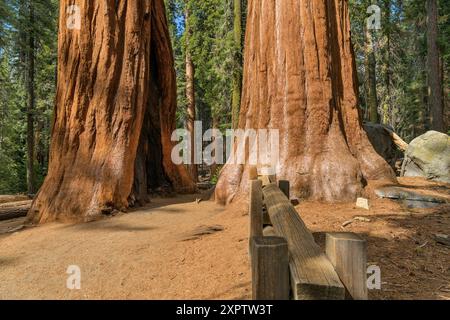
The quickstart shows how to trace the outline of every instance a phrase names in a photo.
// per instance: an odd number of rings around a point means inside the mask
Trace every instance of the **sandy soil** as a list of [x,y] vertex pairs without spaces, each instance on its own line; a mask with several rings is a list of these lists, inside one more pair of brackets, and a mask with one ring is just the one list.
[[[183,196],[176,199],[155,199],[149,208],[97,222],[80,225],[52,224],[24,230],[7,236],[0,236],[0,299],[210,299],[250,299],[250,276],[247,258],[247,217],[243,216],[245,209],[241,207],[225,209],[209,201],[196,203],[196,196]],[[81,290],[68,290],[66,286],[68,265],[78,265],[81,270]],[[210,235],[194,236],[201,226],[222,226],[224,230]]]
[[[149,207],[135,212],[106,219],[102,221],[79,225],[51,224],[34,228],[27,228],[14,233],[0,235],[0,299],[249,299],[251,295],[250,268],[247,256],[248,217],[245,203],[237,203],[225,209],[209,201],[196,202],[197,196],[181,196],[175,199],[155,199]],[[349,231],[358,233],[368,241],[369,264],[380,266],[382,271],[382,290],[370,292],[371,299],[450,299],[450,248],[436,243],[433,238],[436,233],[450,234],[450,207],[446,205],[430,209],[410,210],[391,200],[382,200],[371,197],[371,210],[358,209],[350,204],[331,205],[314,202],[303,202],[297,208],[309,228],[313,231],[318,242],[323,245],[325,231]],[[402,179],[402,183],[414,190],[425,190],[446,196],[450,195],[448,186],[412,179]],[[82,271],[81,290],[67,290],[66,285],[67,276],[66,271],[69,265],[78,265]],[[0,233],[19,227],[24,220],[18,220],[0,223]],[[356,217],[365,217],[367,222],[357,220],[344,228],[341,224]],[[213,226],[216,231],[211,234],[196,236],[204,230]]]

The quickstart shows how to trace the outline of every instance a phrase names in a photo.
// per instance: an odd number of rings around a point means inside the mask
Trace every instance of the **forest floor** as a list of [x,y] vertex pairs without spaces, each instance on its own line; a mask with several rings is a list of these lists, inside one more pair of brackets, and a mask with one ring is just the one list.
[[[251,299],[251,280],[248,256],[248,217],[246,203],[236,203],[226,208],[217,205],[211,201],[196,202],[200,195],[193,195],[174,198],[154,199],[151,205],[134,212],[87,224],[74,225],[52,224],[5,233],[9,230],[18,230],[23,223],[23,218],[0,223],[0,299]],[[318,243],[323,246],[324,232],[337,231],[347,231],[359,233],[368,241],[368,257],[370,265],[379,265],[382,273],[382,289],[370,291],[370,299],[450,299],[450,247],[438,244],[433,238],[434,234],[448,234],[450,230],[450,206],[444,205],[430,209],[409,209],[396,202],[372,197],[370,210],[359,209],[350,204],[331,205],[314,202],[302,202],[297,208],[308,227],[314,232]],[[449,186],[413,179],[402,179],[401,183],[415,190],[426,190],[446,196],[450,196]],[[66,286],[68,275],[66,271],[69,265],[78,265],[81,271],[81,290],[69,290]],[[341,225],[356,217],[364,217],[346,226]]]

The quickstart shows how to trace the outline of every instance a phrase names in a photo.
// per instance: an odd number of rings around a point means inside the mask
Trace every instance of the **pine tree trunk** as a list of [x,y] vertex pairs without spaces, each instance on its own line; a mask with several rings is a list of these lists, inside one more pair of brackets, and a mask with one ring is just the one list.
[[373,42],[372,34],[370,30],[366,30],[365,58],[366,60],[366,75],[367,87],[368,91],[367,100],[369,112],[369,121],[373,123],[379,123],[378,102],[377,90],[376,67],[376,59]]
[[35,174],[34,170],[35,150],[34,122],[35,102],[35,48],[34,25],[34,11],[33,2],[29,0],[28,5],[28,24],[29,28],[28,33],[27,62],[27,139],[27,182],[28,194],[35,194]]
[[234,0],[234,35],[235,57],[235,66],[233,75],[232,92],[232,127],[237,129],[239,120],[239,113],[241,100],[242,80],[242,18],[242,13],[241,0]]
[[[395,182],[395,176],[391,168],[375,151],[362,127],[362,120],[359,112],[355,58],[351,44],[348,2],[341,0],[298,0],[268,1],[250,0],[246,34],[243,92],[239,126],[243,129],[256,129],[265,128],[278,129],[280,136],[280,159],[278,165],[278,178],[291,181],[292,194],[299,197],[328,201],[354,201],[369,179],[386,179]],[[222,173],[216,189],[216,199],[222,203],[228,203],[238,195],[248,193],[248,177],[252,166],[227,164]]]
[[385,25],[386,47],[385,62],[386,73],[385,77],[386,95],[385,104],[387,105],[383,108],[385,111],[383,124],[389,124],[393,128],[395,128],[395,121],[393,111],[391,92],[391,80],[392,76],[391,72],[391,25],[392,27],[391,18],[391,8],[392,4],[390,0],[385,0],[385,14],[386,18]]
[[428,20],[427,29],[427,46],[428,48],[427,61],[429,96],[428,100],[431,117],[431,129],[441,132],[445,132],[443,107],[442,82],[440,68],[440,55],[438,45],[438,15],[437,0],[427,0],[427,16]]
[[[444,121],[443,119],[444,125],[444,129],[447,128],[447,132],[449,132],[450,130],[450,111],[448,107],[448,97],[450,97],[449,90],[448,86],[444,85],[442,85],[443,107],[443,113]],[[445,60],[441,54],[440,61],[441,76],[442,82],[443,84],[448,83],[448,76],[446,72],[446,67]]]
[[185,35],[186,39],[186,87],[187,109],[187,129],[190,133],[191,149],[191,163],[189,167],[192,178],[196,181],[198,180],[198,168],[195,162],[195,144],[193,143],[195,140],[195,134],[194,129],[196,118],[195,84],[195,67],[191,55],[190,40],[192,36],[192,31],[190,27],[190,13],[187,3],[186,5],[185,17],[186,25]]
[[173,165],[171,154],[174,144],[170,138],[175,127],[176,95],[175,71],[163,0],[143,1],[76,1],[81,10],[81,30],[67,28],[67,8],[73,0],[60,0],[58,77],[56,104],[52,134],[49,170],[45,181],[29,213],[30,222],[41,223],[55,220],[70,221],[88,221],[96,219],[117,209],[125,211],[136,202],[145,202],[151,189],[165,187],[181,192],[193,191],[195,186],[184,167]]

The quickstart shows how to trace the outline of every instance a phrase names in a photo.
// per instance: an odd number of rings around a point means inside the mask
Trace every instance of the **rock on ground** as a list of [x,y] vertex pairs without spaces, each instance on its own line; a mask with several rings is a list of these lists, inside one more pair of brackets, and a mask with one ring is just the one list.
[[411,142],[406,152],[402,170],[405,177],[424,177],[430,180],[442,182],[450,183],[450,138],[448,135],[434,131],[430,131],[425,134],[417,138]]

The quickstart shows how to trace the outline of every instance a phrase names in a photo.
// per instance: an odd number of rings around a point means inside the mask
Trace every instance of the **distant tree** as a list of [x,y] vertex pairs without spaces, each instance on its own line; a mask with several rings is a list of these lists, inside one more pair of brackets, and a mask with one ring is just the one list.
[[0,98],[0,104],[4,111],[0,116],[0,122],[4,122],[5,134],[3,140],[9,142],[0,146],[2,155],[9,158],[12,163],[9,167],[4,161],[4,165],[10,168],[0,179],[10,181],[8,176],[15,177],[0,192],[22,192],[35,193],[39,187],[47,171],[48,157],[48,140],[54,100],[56,59],[57,0],[8,0],[0,3],[0,57],[3,61],[2,92]]
[[[378,1],[358,0],[349,0],[350,5],[352,36],[355,49],[360,91],[360,107],[365,110],[365,119],[370,120],[370,110],[374,110],[373,97],[374,88],[372,79],[376,78],[376,89],[378,104],[378,112],[381,122],[390,126],[400,134],[405,140],[409,141],[430,129],[432,116],[428,80],[429,76],[427,38],[427,13],[425,1],[382,0]],[[437,41],[441,59],[439,73],[441,78],[448,82],[449,60],[448,34],[450,30],[448,22],[450,14],[448,0],[440,0],[436,2],[439,8]],[[378,4],[381,10],[381,30],[372,33],[372,40],[376,49],[373,53],[372,63],[368,65],[365,26],[365,21],[368,17],[367,10],[368,4]],[[441,90],[445,93],[448,86],[441,84]],[[445,110],[441,119],[447,119]]]
[[[378,123],[379,121],[378,99],[377,88],[376,64],[375,46],[373,38],[374,31],[368,28],[368,24],[366,22],[365,29],[365,61],[366,75],[367,95],[367,99],[369,114],[369,121],[373,123]],[[371,1],[366,1],[366,6],[367,8],[371,5]]]
[[243,33],[242,22],[243,18],[242,9],[242,0],[234,0],[234,38],[235,66],[233,72],[232,114],[232,127],[237,129],[239,118],[239,113],[241,100],[242,80],[242,45]]
[[[187,112],[186,127],[190,134],[190,141],[195,141],[194,125],[196,120],[196,106],[195,73],[195,67],[192,55],[193,46],[191,42],[193,36],[191,10],[190,0],[186,0],[185,9],[185,39],[186,43],[185,47],[186,71],[186,90]],[[198,168],[195,162],[195,144],[191,142],[191,148],[190,152],[191,156],[189,168],[192,177],[196,182],[198,179]]]
[[446,132],[444,124],[444,106],[442,82],[442,75],[441,62],[438,44],[438,7],[437,0],[427,0],[427,60],[428,82],[428,102],[431,115],[431,129],[441,132]]
[[35,25],[35,10],[33,1],[28,1],[27,7],[23,9],[26,13],[28,20],[28,28],[26,29],[26,33],[28,45],[26,49],[26,66],[27,72],[26,76],[27,88],[27,178],[28,194],[34,194],[36,190],[35,179],[35,132],[34,128],[35,120],[36,98],[35,91],[35,75],[36,71],[35,66],[36,53],[35,50],[36,45],[35,32],[38,31],[34,29]]

